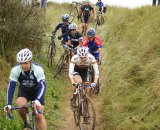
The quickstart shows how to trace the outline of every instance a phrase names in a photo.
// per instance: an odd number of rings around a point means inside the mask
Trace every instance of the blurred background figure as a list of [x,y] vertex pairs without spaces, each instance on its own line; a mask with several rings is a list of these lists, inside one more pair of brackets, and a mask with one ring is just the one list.
[[158,4],[160,7],[160,0],[154,0],[153,1],[152,5],[155,6],[156,6],[157,1],[158,1],[158,2],[157,6]]

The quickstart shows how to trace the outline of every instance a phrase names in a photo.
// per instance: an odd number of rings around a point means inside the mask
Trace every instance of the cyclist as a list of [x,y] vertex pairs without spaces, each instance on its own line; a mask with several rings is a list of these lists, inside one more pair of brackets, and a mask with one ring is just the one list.
[[106,12],[106,7],[105,7],[103,2],[100,0],[98,0],[98,1],[95,6],[100,8],[99,9],[98,11],[100,11],[102,15],[103,21],[104,19],[104,15]]
[[[85,36],[87,28],[88,27],[90,18],[91,12],[92,11],[94,15],[95,15],[96,15],[93,7],[91,6],[89,0],[85,0],[84,3],[85,4],[81,6],[80,11],[80,15],[82,19],[82,35]],[[93,16],[95,17],[96,20],[96,16]]]
[[[94,87],[96,87],[99,77],[99,71],[96,59],[90,54],[88,52],[88,48],[83,46],[82,46],[77,49],[77,54],[72,57],[69,67],[69,75],[71,82],[74,87],[74,93],[76,90],[76,86],[77,88],[78,83],[87,82],[88,82],[87,79],[88,81],[87,75],[88,69],[91,65],[93,66],[94,74],[94,82],[89,86]],[[74,109],[76,100],[76,95],[73,94],[73,97],[71,99],[71,107],[73,107]],[[90,87],[86,87],[86,92],[88,95],[90,91]]]
[[91,29],[88,29],[86,33],[87,37],[83,40],[83,46],[87,46],[89,48],[89,52],[94,56],[100,66],[101,62],[102,56],[102,42],[98,36],[95,36],[96,33],[94,28],[89,28]]
[[75,23],[71,23],[69,26],[69,29],[70,31],[67,44],[70,46],[72,45],[74,49],[75,48],[76,49],[80,47],[81,45],[82,47],[82,38],[83,40],[81,33],[80,34],[77,30],[77,25]]
[[[9,78],[10,80],[8,87],[7,94],[7,104],[4,108],[5,112],[9,112],[11,108],[12,100],[14,93],[16,85],[17,80],[19,84],[18,92],[18,95],[16,101],[17,106],[20,106],[27,105],[30,100],[35,102],[35,107],[39,109],[42,113],[44,110],[44,97],[46,88],[45,77],[44,72],[41,66],[40,66],[36,63],[32,62],[32,52],[28,49],[27,48],[20,50],[17,54],[17,60],[18,64],[14,67],[12,68],[11,73]],[[47,130],[46,122],[44,116],[40,114],[36,114],[36,118],[37,128],[39,130]],[[25,111],[24,109],[20,109],[19,111],[19,115],[20,115],[24,122],[24,127],[28,127],[25,119]]]
[[63,36],[63,41],[67,42],[68,40],[68,34],[67,36],[69,29],[68,28],[70,23],[69,20],[69,15],[68,14],[64,14],[63,16],[62,14],[62,23],[59,23],[56,27],[54,31],[53,30],[52,34],[55,35],[58,29],[61,28],[62,34],[62,35],[58,37],[59,41]]

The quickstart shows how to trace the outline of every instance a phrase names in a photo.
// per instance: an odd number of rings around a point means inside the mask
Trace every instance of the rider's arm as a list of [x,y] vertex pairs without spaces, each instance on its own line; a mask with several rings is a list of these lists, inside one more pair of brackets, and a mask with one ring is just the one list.
[[73,56],[69,65],[69,76],[72,84],[76,83],[75,82],[73,76],[74,69],[75,67],[75,63],[73,61]]
[[61,35],[61,37],[63,37],[69,35],[71,31],[68,29],[66,32]]
[[40,67],[38,67],[35,75],[37,79],[39,89],[38,92],[36,99],[37,100],[41,100],[43,97],[45,93],[46,89],[45,76],[43,69]]
[[72,45],[71,42],[70,36],[68,39],[68,42],[65,43],[70,46]]
[[56,29],[52,32],[55,32],[55,34],[60,27],[61,27],[61,26],[60,22],[55,28]]
[[18,80],[18,74],[19,70],[18,72],[19,69],[17,65],[16,67],[12,68],[11,73],[9,78],[10,80],[7,91],[7,105],[11,105],[12,104],[12,100],[14,93],[16,85],[16,83]]
[[93,67],[95,76],[94,77],[94,82],[97,83],[99,78],[99,72],[98,65],[96,61],[95,61],[92,63]]
[[11,105],[12,103],[12,101],[15,89],[16,85],[16,82],[12,80],[10,80],[7,91],[7,105]]
[[99,52],[99,60],[103,59],[102,58],[102,40],[101,42],[100,37],[98,40],[98,37],[95,41],[97,47]]
[[83,41],[82,46],[83,46],[87,47],[88,45],[88,39],[86,37]]
[[102,48],[98,48],[99,54],[99,59],[101,62],[102,58]]

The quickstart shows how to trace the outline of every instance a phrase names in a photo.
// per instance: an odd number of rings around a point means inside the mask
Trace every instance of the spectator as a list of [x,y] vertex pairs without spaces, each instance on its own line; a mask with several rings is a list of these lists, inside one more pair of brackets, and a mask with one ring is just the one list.
[[155,0],[153,0],[153,4],[151,5],[156,6],[156,3],[158,1],[158,2],[157,6],[158,4],[160,7],[160,0]]

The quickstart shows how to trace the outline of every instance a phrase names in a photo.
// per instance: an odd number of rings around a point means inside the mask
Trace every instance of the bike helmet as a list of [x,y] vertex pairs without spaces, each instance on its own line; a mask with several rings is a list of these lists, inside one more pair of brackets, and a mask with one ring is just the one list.
[[64,14],[63,16],[62,14],[62,21],[69,21],[69,15],[68,14]]
[[90,1],[88,0],[86,0],[83,2],[90,3]]
[[79,57],[86,57],[88,54],[88,48],[83,46],[77,49],[77,53]]
[[95,33],[95,29],[93,28],[91,28],[87,30],[86,35],[89,37],[94,37],[96,32]]
[[17,62],[22,63],[29,61],[33,60],[32,59],[32,52],[27,48],[20,50],[17,54]]
[[76,27],[78,26],[74,23],[71,23],[68,28],[71,30],[74,29],[78,28]]

